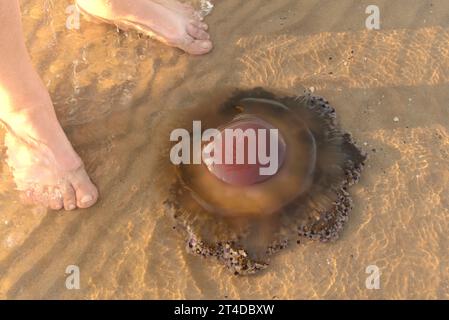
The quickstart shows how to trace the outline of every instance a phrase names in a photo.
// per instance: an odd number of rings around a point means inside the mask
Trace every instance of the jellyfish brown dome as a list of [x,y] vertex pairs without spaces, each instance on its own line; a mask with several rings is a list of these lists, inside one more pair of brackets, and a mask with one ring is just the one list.
[[[348,217],[352,205],[348,187],[357,182],[366,157],[354,144],[349,134],[343,132],[337,124],[335,111],[324,99],[311,96],[298,97],[273,94],[261,88],[238,92],[224,98],[214,107],[206,108],[200,104],[189,110],[186,121],[201,120],[205,130],[216,127],[223,141],[225,129],[277,129],[277,162],[274,174],[268,177],[260,175],[261,163],[237,165],[233,164],[212,164],[206,161],[200,164],[181,164],[175,167],[176,175],[166,203],[167,212],[172,215],[187,237],[188,251],[205,256],[214,256],[236,274],[249,274],[266,267],[270,255],[301,238],[316,239],[324,242],[336,239]],[[216,145],[216,140],[204,141],[199,152]],[[241,144],[246,145],[247,140],[234,140],[232,152]],[[226,151],[222,146],[214,149],[220,157],[225,157]],[[258,142],[270,144],[265,137]],[[245,159],[249,158],[246,151]]]
[[[222,181],[232,185],[241,186],[250,186],[264,181],[274,176],[282,165],[285,157],[286,144],[281,134],[272,125],[253,115],[247,115],[238,117],[222,128],[219,136],[203,148],[203,158],[213,161],[206,166],[212,174]],[[275,155],[269,159],[275,159],[271,172],[263,173],[263,168],[269,169],[266,164],[262,164],[258,153],[265,155]],[[215,151],[213,156],[206,152],[205,149],[211,149]],[[214,158],[218,159],[220,163],[213,163]],[[270,138],[272,133],[275,134],[274,141]],[[242,159],[237,159],[240,153]],[[228,149],[226,142],[231,145]],[[228,164],[226,159],[230,159]]]

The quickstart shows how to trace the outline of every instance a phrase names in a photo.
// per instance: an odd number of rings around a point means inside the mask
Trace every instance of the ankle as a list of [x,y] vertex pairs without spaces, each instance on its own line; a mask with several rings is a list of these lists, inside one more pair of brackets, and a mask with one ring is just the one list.
[[19,132],[30,128],[30,125],[38,121],[43,118],[52,118],[54,114],[52,103],[50,99],[44,94],[40,94],[35,96],[27,95],[29,96],[21,96],[11,97],[7,99],[8,101],[2,106],[4,106],[0,112],[0,119],[16,132]]
[[2,106],[0,109],[0,118],[7,122],[10,117],[15,117],[16,115],[25,116],[33,116],[34,113],[43,111],[44,110],[52,110],[52,103],[48,91],[37,74],[30,74],[23,79],[18,79],[14,77],[10,77],[7,81],[0,81],[0,102]]
[[73,148],[60,125],[53,108],[51,100],[47,99],[43,99],[39,101],[35,101],[31,104],[25,104],[22,108],[17,108],[13,111],[8,113],[1,118],[3,122],[7,125],[7,130],[24,142],[31,145],[38,145],[42,152],[46,153],[50,152],[61,169],[65,171],[71,171],[77,169],[83,165],[82,161]]

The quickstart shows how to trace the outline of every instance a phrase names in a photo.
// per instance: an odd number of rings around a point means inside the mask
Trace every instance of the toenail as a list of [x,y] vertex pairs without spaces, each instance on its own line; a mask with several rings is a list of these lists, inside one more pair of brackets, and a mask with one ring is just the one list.
[[87,203],[93,200],[93,197],[90,195],[84,195],[86,196],[82,197],[81,202],[83,203]]
[[77,207],[73,204],[69,204],[71,205],[68,205],[67,209],[69,210],[73,210]]
[[201,46],[203,49],[207,49],[211,47],[210,43],[208,42],[203,42],[201,45]]

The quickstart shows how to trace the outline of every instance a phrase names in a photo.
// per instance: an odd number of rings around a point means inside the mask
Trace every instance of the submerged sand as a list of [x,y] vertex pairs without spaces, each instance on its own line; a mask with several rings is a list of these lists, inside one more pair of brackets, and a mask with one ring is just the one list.
[[[59,118],[101,192],[101,201],[92,209],[71,213],[56,213],[20,204],[7,167],[2,160],[0,179],[0,298],[61,298],[68,299],[113,298],[267,298],[295,299],[300,298],[449,298],[449,169],[449,113],[447,105],[449,98],[449,4],[443,0],[417,0],[377,1],[381,11],[381,31],[365,30],[365,9],[369,1],[280,0],[220,1],[208,19],[216,49],[205,57],[191,57],[131,32],[119,33],[112,27],[94,24],[81,20],[81,30],[67,30],[65,10],[70,1],[22,1],[25,30],[33,60],[51,92]],[[339,240],[331,244],[311,243],[292,246],[275,257],[266,271],[250,277],[235,277],[215,261],[187,254],[182,235],[173,230],[173,222],[165,213],[163,204],[170,182],[160,161],[167,137],[154,136],[163,121],[187,105],[195,104],[200,92],[218,90],[224,86],[247,88],[261,86],[301,94],[305,87],[328,99],[336,109],[340,122],[370,156],[362,179],[352,190],[354,208]],[[68,265],[80,266],[81,289],[67,291],[65,271]],[[380,270],[380,290],[366,289],[366,268],[375,264]],[[0,143],[0,153],[3,158],[4,148]]]

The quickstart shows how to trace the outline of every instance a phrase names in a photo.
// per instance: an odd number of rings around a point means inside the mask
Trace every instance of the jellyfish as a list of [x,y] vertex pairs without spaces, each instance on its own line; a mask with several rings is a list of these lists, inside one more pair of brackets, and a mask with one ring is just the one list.
[[302,96],[274,93],[261,87],[218,95],[191,108],[185,115],[184,124],[200,120],[203,134],[202,139],[190,139],[188,158],[200,160],[173,164],[175,174],[165,201],[165,209],[186,237],[186,247],[189,252],[206,257],[215,257],[236,275],[252,274],[266,268],[273,254],[303,239],[327,242],[336,240],[348,219],[352,204],[349,187],[358,181],[367,156],[357,147],[350,134],[343,131],[337,123],[335,110],[325,99],[308,94]]

